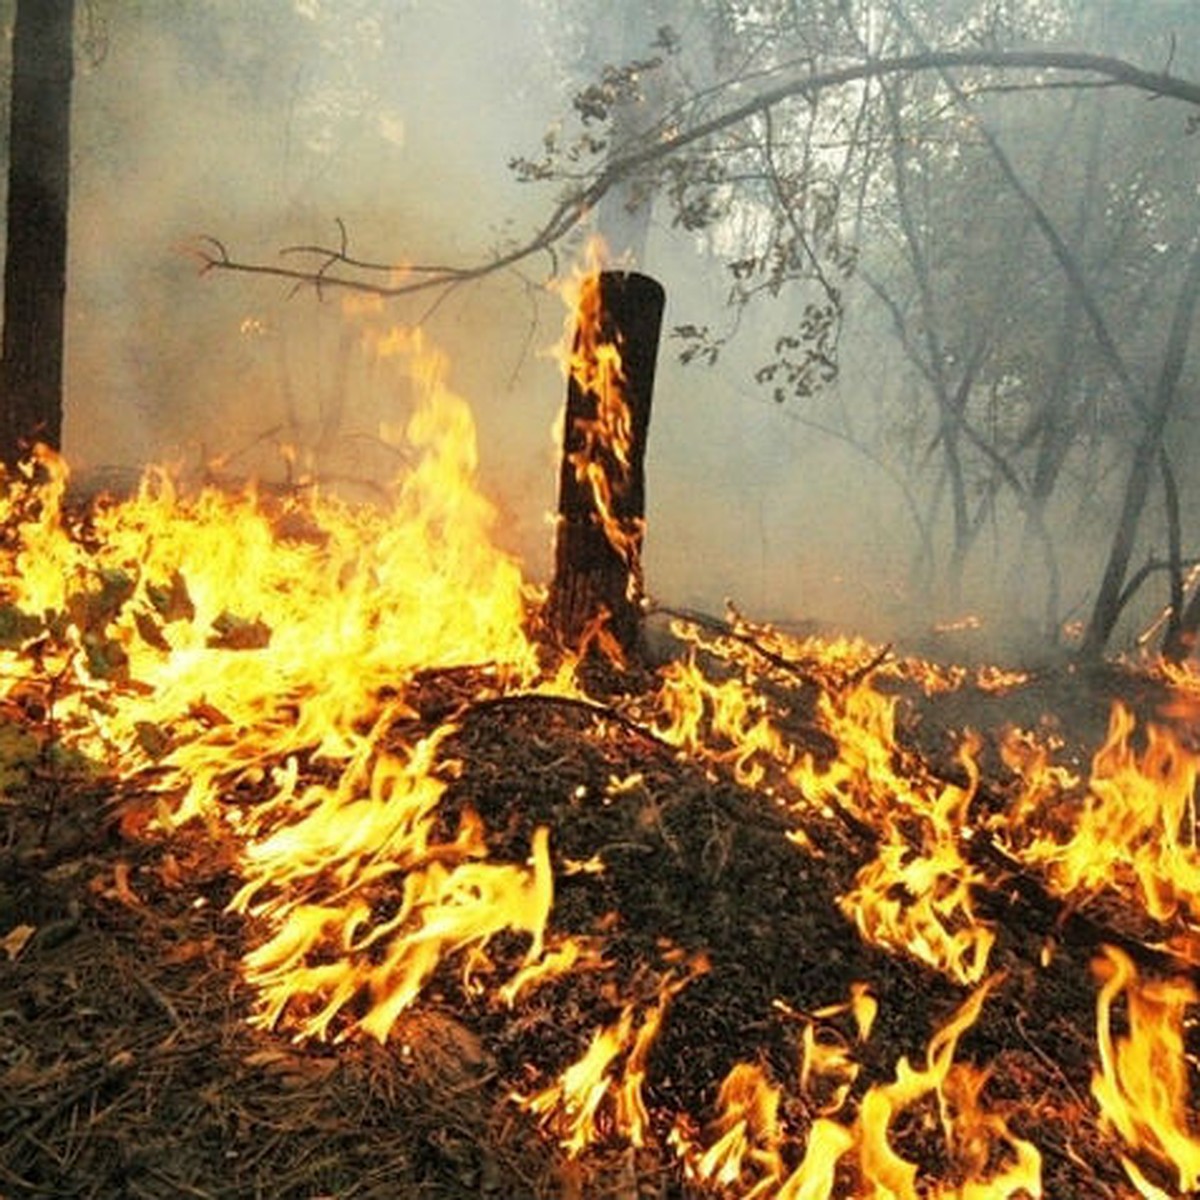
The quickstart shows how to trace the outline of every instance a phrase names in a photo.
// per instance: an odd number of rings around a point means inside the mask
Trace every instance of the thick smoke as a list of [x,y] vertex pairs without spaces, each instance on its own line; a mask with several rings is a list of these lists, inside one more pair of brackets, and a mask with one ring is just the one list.
[[[279,446],[291,442],[319,455],[322,473],[343,483],[376,481],[393,461],[376,440],[377,423],[405,405],[405,382],[375,363],[359,335],[364,324],[421,322],[451,359],[450,385],[471,400],[479,425],[484,480],[503,514],[503,534],[537,579],[547,570],[556,469],[552,431],[565,388],[548,351],[562,335],[562,303],[543,286],[553,265],[547,256],[451,293],[390,303],[379,312],[347,314],[344,295],[290,289],[279,280],[197,271],[196,238],[212,234],[237,257],[269,261],[287,244],[336,245],[344,228],[352,255],[372,260],[471,264],[536,228],[555,198],[553,189],[519,184],[507,164],[512,156],[535,154],[554,117],[570,111],[570,92],[610,54],[639,50],[594,32],[613,6],[510,0],[438,0],[86,6],[76,77],[66,450],[76,470],[168,460],[193,473],[284,474]],[[720,323],[729,281],[718,260],[658,206],[651,216],[641,267],[665,283],[668,305],[648,457],[649,530],[646,544],[648,589],[666,602],[718,610],[727,597],[749,613],[777,619],[816,619],[881,636],[913,617],[908,572],[914,553],[914,524],[902,489],[844,435],[901,401],[901,358],[879,312],[847,325],[840,380],[813,406],[777,405],[752,380],[771,333],[751,328],[712,368],[679,366],[673,325]],[[961,611],[980,601],[1002,611],[1014,564],[1008,548],[976,555]],[[1072,578],[1094,583],[1096,544],[1062,566]]]

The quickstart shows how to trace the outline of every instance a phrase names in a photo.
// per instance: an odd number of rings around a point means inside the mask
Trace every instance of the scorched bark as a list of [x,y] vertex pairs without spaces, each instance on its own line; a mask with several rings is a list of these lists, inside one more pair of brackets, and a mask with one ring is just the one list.
[[[644,463],[658,345],[665,295],[658,282],[640,273],[608,271],[600,273],[600,343],[615,344],[620,350],[623,380],[623,399],[629,410],[630,440],[627,463],[622,463],[612,449],[587,435],[596,422],[599,400],[573,373],[569,379],[561,465],[554,575],[548,603],[549,624],[564,645],[577,649],[600,621],[626,656],[636,655],[640,641],[642,588],[640,559],[645,511]],[[578,468],[582,457],[589,457],[601,469],[611,488],[611,516],[627,539],[628,550],[623,554],[607,534],[594,489]],[[576,351],[581,344],[581,331],[576,331]]]

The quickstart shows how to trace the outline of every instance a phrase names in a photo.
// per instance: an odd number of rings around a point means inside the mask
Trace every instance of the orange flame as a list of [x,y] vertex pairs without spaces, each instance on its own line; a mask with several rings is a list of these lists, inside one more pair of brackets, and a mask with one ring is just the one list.
[[1017,812],[1030,829],[1030,840],[1016,849],[1024,862],[1046,866],[1055,890],[1064,895],[1089,895],[1114,886],[1134,896],[1152,918],[1163,922],[1181,912],[1194,923],[1200,920],[1200,848],[1197,844],[1196,780],[1200,769],[1200,756],[1183,746],[1170,731],[1151,724],[1146,729],[1146,749],[1139,754],[1131,742],[1136,723],[1130,711],[1118,703],[1112,709],[1106,740],[1093,758],[1087,792],[1065,831],[1041,833],[1031,829],[1043,809],[1052,817],[1064,777],[1049,771],[1043,757],[1009,748],[1009,762],[1026,771],[1026,788]]
[[645,531],[643,519],[623,519],[614,508],[614,498],[624,494],[629,485],[633,432],[622,346],[606,331],[600,270],[607,254],[602,239],[593,236],[586,245],[583,265],[558,285],[567,309],[565,344],[561,357],[566,372],[584,396],[594,401],[594,413],[589,417],[576,416],[571,434],[580,444],[568,457],[577,482],[589,487],[595,512],[610,545],[630,570],[631,599],[636,600],[641,588],[640,555]]
[[[1127,954],[1107,946],[1093,968],[1102,985],[1097,999],[1097,1033],[1102,1067],[1093,1076],[1091,1090],[1100,1107],[1104,1124],[1115,1130],[1130,1150],[1143,1153],[1176,1172],[1178,1191],[1189,1194],[1200,1189],[1200,1132],[1191,1102],[1183,1032],[1187,1009],[1200,1001],[1200,995],[1189,981],[1181,978],[1143,982]],[[1132,1159],[1126,1154],[1121,1159],[1140,1194],[1149,1200],[1164,1193],[1149,1185]],[[1113,1037],[1113,1005],[1124,999],[1129,1030],[1124,1036]]]
[[539,1116],[545,1126],[556,1133],[562,1146],[574,1157],[609,1136],[623,1139],[636,1148],[645,1144],[649,1130],[649,1118],[643,1093],[649,1055],[660,1030],[671,998],[710,967],[703,957],[692,959],[681,975],[669,970],[659,983],[656,1000],[644,1006],[635,1001],[626,1002],[617,1022],[597,1029],[583,1055],[563,1070],[553,1084],[531,1096],[513,1095],[519,1106]]

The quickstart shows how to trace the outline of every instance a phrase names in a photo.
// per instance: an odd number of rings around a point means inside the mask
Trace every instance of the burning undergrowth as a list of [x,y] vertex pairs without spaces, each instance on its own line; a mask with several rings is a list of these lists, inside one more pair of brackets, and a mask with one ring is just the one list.
[[[6,490],[4,525],[4,848],[0,1186],[13,1195],[552,1195],[953,1198],[1184,1195],[1200,1186],[1200,1131],[1194,1118],[1200,857],[1196,843],[1192,682],[1111,670],[1120,702],[1093,739],[1113,689],[1065,672],[1045,679],[935,666],[855,642],[789,637],[742,620],[676,619],[672,652],[655,668],[619,672],[547,652],[537,636],[539,598],[489,540],[492,511],[473,489],[474,450],[467,409],[447,391],[437,361],[413,358],[425,388],[404,435],[411,463],[385,511],[356,508],[315,492],[185,495],[157,474],[130,500],[71,509],[60,464],[46,458]],[[380,354],[415,354],[412,337],[386,335]]]

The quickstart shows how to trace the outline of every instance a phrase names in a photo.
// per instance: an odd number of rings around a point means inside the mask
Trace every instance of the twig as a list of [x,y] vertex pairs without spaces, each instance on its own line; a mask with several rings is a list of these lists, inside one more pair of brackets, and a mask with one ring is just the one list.
[[470,713],[494,710],[506,707],[542,704],[585,712],[598,719],[612,721],[627,731],[675,756],[680,748],[673,745],[649,728],[611,706],[584,698],[536,692],[515,692],[503,695],[467,701],[458,708],[451,719],[457,721],[460,716]]
[[[929,50],[886,58],[870,58],[826,71],[813,72],[809,64],[713,116],[666,134],[657,128],[627,153],[609,160],[602,169],[582,181],[558,203],[544,223],[527,240],[485,262],[465,267],[404,267],[363,262],[350,257],[344,225],[340,224],[339,247],[301,246],[289,248],[292,253],[309,253],[323,261],[311,270],[234,260],[217,237],[202,235],[197,252],[203,274],[215,269],[291,280],[297,289],[310,285],[321,295],[327,286],[390,298],[451,286],[507,269],[543,251],[553,256],[554,246],[574,230],[612,188],[648,167],[767,112],[787,100],[800,97],[814,103],[820,93],[867,80],[922,72],[985,68],[1006,71],[1067,72],[1073,75],[1098,76],[1112,84],[1200,106],[1200,85],[1162,71],[1145,70],[1117,57],[1075,51],[966,49],[945,51]],[[400,283],[388,284],[332,271],[335,266],[368,273],[404,273]]]
[[813,684],[817,681],[801,664],[770,650],[749,634],[742,632],[732,622],[693,610],[656,605],[650,611],[654,613],[688,622],[714,633],[727,637],[751,650],[771,665],[808,684]]

